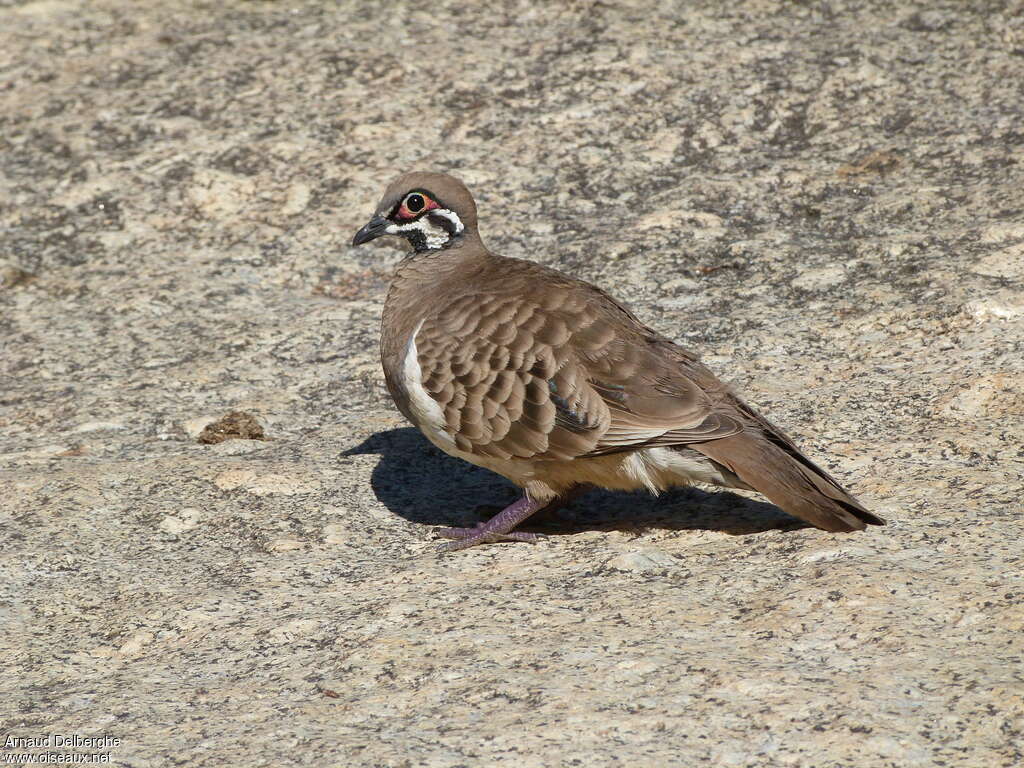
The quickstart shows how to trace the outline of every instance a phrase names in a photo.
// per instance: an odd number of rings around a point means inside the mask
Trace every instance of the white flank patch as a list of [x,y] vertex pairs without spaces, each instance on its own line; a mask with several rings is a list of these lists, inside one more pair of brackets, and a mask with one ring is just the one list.
[[415,338],[422,325],[422,320],[409,337],[402,368],[402,379],[416,426],[437,447],[446,453],[475,465],[481,466],[504,476],[522,486],[533,474],[530,462],[515,459],[505,460],[475,455],[458,449],[453,438],[446,429],[446,421],[440,404],[429,395],[422,385],[422,370],[418,360]]
[[454,440],[445,429],[446,423],[442,408],[427,392],[422,385],[422,371],[419,363],[415,338],[423,323],[422,320],[416,327],[408,340],[402,370],[402,380],[416,424],[433,443],[443,450],[450,453],[454,448]]
[[646,487],[654,492],[678,485],[689,485],[695,483],[704,483],[728,487],[735,487],[736,483],[725,477],[715,464],[696,452],[659,447],[643,449],[629,457],[636,462],[630,462],[631,466],[627,467],[627,471]]

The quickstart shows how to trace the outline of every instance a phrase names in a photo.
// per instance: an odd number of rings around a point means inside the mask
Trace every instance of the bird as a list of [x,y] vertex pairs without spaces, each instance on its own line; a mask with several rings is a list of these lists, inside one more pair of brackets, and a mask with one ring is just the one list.
[[442,172],[415,171],[398,177],[386,189],[372,217],[352,238],[355,247],[387,235],[403,237],[412,248],[395,269],[382,312],[380,354],[386,385],[399,411],[441,451],[502,475],[522,490],[519,499],[477,526],[436,529],[446,552],[502,541],[535,541],[543,536],[515,528],[540,510],[558,508],[582,489],[647,490],[653,493],[696,483],[756,491],[789,514],[828,532],[851,532],[886,523],[846,491],[837,480],[801,452],[792,439],[714,375],[695,354],[641,322],[632,311],[597,286],[535,262],[496,255],[481,241],[475,200],[463,181]]

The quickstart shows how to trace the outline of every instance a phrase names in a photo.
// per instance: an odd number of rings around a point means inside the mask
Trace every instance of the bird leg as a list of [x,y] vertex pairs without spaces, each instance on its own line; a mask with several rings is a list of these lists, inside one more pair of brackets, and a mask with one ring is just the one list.
[[455,551],[486,543],[505,541],[535,541],[545,537],[541,534],[512,530],[518,525],[537,512],[547,509],[556,509],[565,503],[565,499],[560,497],[548,502],[535,501],[525,494],[486,522],[478,523],[475,527],[461,528],[443,528],[436,531],[439,536],[456,540],[440,546],[440,551]]

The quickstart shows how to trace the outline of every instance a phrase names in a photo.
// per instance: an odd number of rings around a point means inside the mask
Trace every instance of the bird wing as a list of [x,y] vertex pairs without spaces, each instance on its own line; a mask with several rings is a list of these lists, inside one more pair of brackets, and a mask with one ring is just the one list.
[[415,338],[423,388],[443,409],[446,430],[462,452],[495,458],[568,459],[612,453],[644,446],[681,444],[715,439],[740,432],[743,424],[717,403],[714,387],[725,388],[696,359],[646,327],[601,290],[530,262],[503,259],[501,284],[475,288],[453,298],[426,318]]

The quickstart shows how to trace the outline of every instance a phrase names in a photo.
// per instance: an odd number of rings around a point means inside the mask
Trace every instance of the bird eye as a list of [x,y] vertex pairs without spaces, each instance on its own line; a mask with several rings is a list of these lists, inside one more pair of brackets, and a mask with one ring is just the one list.
[[405,197],[395,214],[396,220],[406,221],[414,219],[425,212],[439,207],[438,203],[432,199],[429,195],[417,192],[410,192]]

